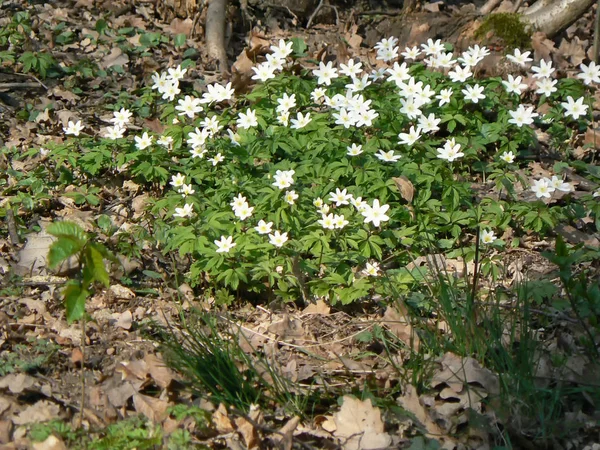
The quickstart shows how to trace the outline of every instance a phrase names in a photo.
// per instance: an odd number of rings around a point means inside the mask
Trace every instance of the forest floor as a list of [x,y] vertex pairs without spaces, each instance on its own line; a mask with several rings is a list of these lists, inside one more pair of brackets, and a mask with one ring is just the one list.
[[[562,223],[545,238],[524,236],[519,247],[502,254],[504,271],[497,281],[481,280],[481,285],[509,291],[525,278],[536,280],[531,331],[541,345],[534,384],[545,396],[538,416],[516,398],[496,409],[493,401],[502,379],[474,355],[444,351],[415,358],[419,344],[405,306],[380,297],[347,305],[332,305],[323,299],[310,304],[250,301],[239,294],[226,306],[185,282],[185,262],[149,243],[122,240],[118,246],[101,224],[108,217],[121,228],[144,222],[147,200],[156,194],[117,174],[82,188],[77,179],[48,188],[46,174],[58,168],[38,149],[65,142],[63,127],[70,121],[83,121],[97,134],[113,115],[106,105],[143,102],[137,95],[153,73],[178,65],[184,58],[193,61],[183,81],[188,89],[202,93],[208,84],[232,82],[238,93],[250,90],[253,56],[282,39],[300,38],[307,44],[308,59],[346,62],[351,57],[374,62],[372,48],[382,37],[400,36],[400,48],[438,37],[464,49],[475,42],[451,26],[457,22],[468,24],[475,5],[450,6],[443,2],[431,3],[408,22],[389,8],[326,8],[312,19],[310,30],[303,27],[317,5],[310,3],[303,13],[283,5],[253,10],[255,27],[249,30],[238,9],[231,7],[228,54],[232,65],[231,73],[218,73],[206,54],[201,36],[203,17],[170,20],[150,2],[111,2],[60,0],[49,3],[0,0],[0,178],[2,222],[0,237],[0,448],[51,450],[66,448],[183,448],[526,448],[600,448],[600,368],[597,352],[600,336],[595,305],[583,317],[571,308],[559,309],[555,304],[566,295],[556,268],[541,252],[553,250],[556,233],[578,248],[598,249],[600,236],[589,220],[580,228]],[[271,367],[270,381],[289,380],[290,402],[304,413],[295,415],[281,403],[246,411],[214,402],[188,389],[180,374],[164,365],[159,327],[182,328],[181,317],[193,317],[192,310],[211,311],[223,319],[253,363]],[[43,230],[47,224],[62,219],[76,222],[117,253],[121,263],[111,274],[111,287],[97,290],[86,302],[87,324],[67,322],[60,291],[73,270],[49,272],[44,261],[53,239]],[[551,59],[564,77],[590,56],[594,15],[592,11],[553,40],[536,33],[528,46],[536,59]],[[485,43],[494,51],[479,67],[478,77],[504,75],[502,41],[489,34]],[[594,127],[572,136],[572,160],[594,162]],[[472,276],[473,264],[449,256],[440,263],[458,279]],[[574,275],[584,271],[591,286],[598,281],[599,259],[575,261]],[[163,130],[155,111],[148,109],[135,120],[134,130]],[[597,188],[596,180],[570,172],[569,180],[588,193]],[[548,165],[534,160],[530,169],[541,175],[549,174]],[[596,353],[581,344],[590,328]],[[424,255],[414,267],[432,263]],[[549,139],[541,134],[542,147],[547,148]]]

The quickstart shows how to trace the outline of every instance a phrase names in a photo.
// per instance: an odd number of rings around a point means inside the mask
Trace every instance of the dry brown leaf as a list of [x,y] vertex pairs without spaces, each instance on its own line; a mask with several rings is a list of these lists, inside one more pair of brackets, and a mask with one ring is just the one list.
[[395,335],[410,348],[413,348],[414,351],[418,351],[420,344],[419,336],[413,331],[412,325],[408,322],[407,317],[408,317],[406,312],[402,313],[392,306],[388,306],[385,312],[382,323]]
[[52,434],[45,439],[43,442],[37,442],[32,444],[32,450],[67,450],[67,448],[63,441],[54,435]]
[[407,411],[413,414],[415,417],[425,429],[428,437],[440,436],[442,432],[441,428],[431,419],[426,409],[422,404],[414,386],[407,385],[403,394],[398,400],[401,406]]
[[32,405],[29,406],[11,420],[17,425],[22,425],[45,422],[59,417],[60,407],[56,404],[45,400],[41,400]]
[[40,232],[28,235],[26,244],[18,253],[18,262],[15,268],[16,275],[25,276],[40,275],[45,271],[46,263],[46,259],[49,249],[56,238],[46,233],[44,229]]
[[157,355],[153,354],[149,354],[143,359],[147,363],[148,371],[151,377],[158,386],[164,389],[168,387],[171,383],[175,376],[174,372],[166,366],[162,358]]
[[534,51],[534,58],[536,61],[542,59],[547,60],[545,61],[551,60],[551,53],[555,52],[556,49],[553,41],[547,38],[545,34],[541,32],[535,32],[532,36],[532,47]]
[[4,445],[9,444],[12,440],[13,422],[10,420],[0,420],[0,444]]
[[334,435],[339,438],[342,446],[346,450],[358,450],[379,449],[388,447],[392,442],[391,436],[384,432],[384,426],[379,408],[373,406],[370,399],[363,401],[347,395],[343,399],[343,403],[339,412],[335,413],[333,417],[335,422],[336,428]]
[[443,383],[447,385],[456,392],[461,392],[465,384],[477,383],[483,387],[489,394],[499,394],[499,384],[498,377],[488,369],[481,367],[478,361],[473,358],[467,357],[461,357],[452,353],[448,352],[439,361],[442,367],[442,369],[434,374],[431,383],[432,387],[436,387]]
[[230,433],[235,430],[234,426],[228,415],[227,409],[224,404],[220,404],[216,411],[212,415],[212,421],[216,428],[219,433],[223,434]]
[[304,335],[305,331],[303,327],[302,321],[294,318],[290,318],[289,315],[285,314],[283,319],[270,325],[268,328],[268,331],[275,334],[282,339],[289,337],[300,337]]
[[0,389],[8,388],[11,393],[16,394],[22,393],[23,391],[32,387],[36,382],[35,378],[23,373],[17,374],[10,374],[5,376],[0,379]]
[[116,313],[112,314],[113,321],[111,321],[114,326],[127,330],[131,329],[133,319],[131,311],[127,310],[122,313]]
[[260,423],[261,419],[261,414],[260,410],[256,409],[252,409],[249,414],[249,420],[244,417],[238,417],[234,420],[238,431],[242,436],[247,449],[252,449],[257,448],[260,441],[259,436],[254,423]]
[[297,428],[300,423],[300,419],[297,415],[287,422],[284,426],[280,428],[279,433],[275,433],[270,437],[277,445],[279,449],[284,450],[292,450],[293,438],[294,432]]
[[111,405],[116,408],[120,408],[124,406],[132,396],[136,394],[137,390],[130,382],[126,382],[121,384],[121,385],[107,390],[106,394]]
[[587,41],[582,41],[576,36],[570,43],[567,39],[563,39],[556,53],[563,61],[559,60],[559,64],[561,68],[565,68],[569,66],[568,60],[571,65],[579,66],[584,61],[586,57],[584,46],[587,46]]
[[120,363],[115,370],[115,372],[121,372],[122,380],[133,381],[146,380],[148,373],[148,368],[147,363],[143,360],[135,360],[133,361],[124,361]]
[[316,303],[312,304],[312,303],[303,310],[302,313],[308,315],[308,314],[323,315],[329,315],[330,311],[330,308],[324,300],[320,299]]
[[133,397],[133,403],[137,412],[142,414],[154,423],[161,423],[167,416],[167,409],[169,406],[169,402],[164,400],[137,393]]
[[105,56],[100,62],[100,67],[106,69],[115,66],[125,66],[129,61],[129,56],[125,53],[118,47],[113,47],[108,55]]
[[392,178],[402,197],[405,200],[409,203],[413,201],[415,191],[414,186],[410,180],[405,176],[401,176],[399,177],[394,177]]

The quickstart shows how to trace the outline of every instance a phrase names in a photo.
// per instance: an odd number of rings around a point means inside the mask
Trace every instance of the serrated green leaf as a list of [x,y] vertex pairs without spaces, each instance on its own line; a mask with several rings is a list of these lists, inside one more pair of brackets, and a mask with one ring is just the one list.
[[77,240],[70,237],[62,237],[53,243],[50,248],[48,254],[48,263],[50,268],[54,268],[61,263],[80,252],[83,247],[80,241]]
[[63,291],[66,309],[66,316],[69,324],[83,317],[85,310],[85,301],[90,292],[85,289],[77,282],[70,282]]
[[62,221],[58,222],[55,222],[48,226],[46,230],[47,233],[56,237],[66,237],[74,239],[80,242],[82,247],[87,242],[88,237],[84,230],[78,225],[72,222],[66,221]]
[[93,279],[103,284],[108,287],[110,283],[109,275],[105,268],[104,259],[101,253],[97,249],[92,246],[88,246],[85,252],[89,255],[87,259],[93,263],[92,267],[92,271]]

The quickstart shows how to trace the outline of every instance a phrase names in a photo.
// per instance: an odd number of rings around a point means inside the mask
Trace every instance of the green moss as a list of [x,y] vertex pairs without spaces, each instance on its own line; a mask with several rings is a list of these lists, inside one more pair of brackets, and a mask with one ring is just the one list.
[[496,38],[500,38],[505,44],[508,50],[516,48],[523,48],[530,47],[531,43],[531,33],[528,31],[526,23],[522,22],[519,15],[514,13],[499,13],[487,15],[482,24],[476,32],[475,37],[479,39],[484,37],[491,31]]

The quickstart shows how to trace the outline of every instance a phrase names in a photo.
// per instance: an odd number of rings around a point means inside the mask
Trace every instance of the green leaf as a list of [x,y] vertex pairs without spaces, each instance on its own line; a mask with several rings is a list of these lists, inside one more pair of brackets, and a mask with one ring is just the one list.
[[92,246],[88,246],[86,249],[87,257],[86,259],[92,263],[92,271],[93,279],[103,284],[107,287],[109,287],[110,282],[108,273],[105,268],[104,259],[101,253],[97,249]]
[[58,222],[55,222],[48,226],[46,230],[47,233],[54,236],[59,238],[63,237],[67,237],[76,240],[80,242],[82,247],[88,241],[88,237],[84,230],[78,225],[72,222],[66,221],[62,221]]
[[80,252],[83,247],[81,242],[70,237],[63,237],[51,244],[48,254],[48,262],[50,269],[55,267],[72,256]]
[[89,292],[81,286],[79,282],[73,281],[67,285],[63,291],[63,295],[65,300],[67,320],[69,324],[83,317],[85,310],[85,301],[89,294]]
[[186,36],[185,34],[181,33],[182,34],[177,34],[174,38],[174,43],[175,47],[182,47],[186,42],[187,37]]

